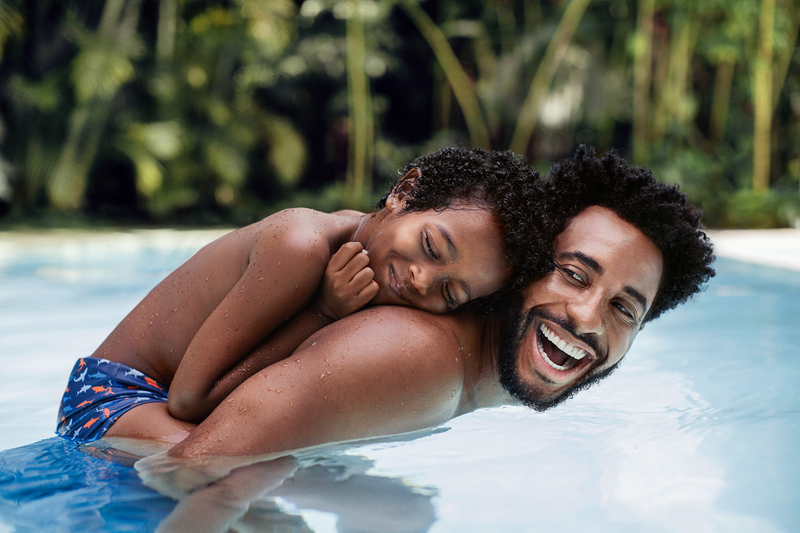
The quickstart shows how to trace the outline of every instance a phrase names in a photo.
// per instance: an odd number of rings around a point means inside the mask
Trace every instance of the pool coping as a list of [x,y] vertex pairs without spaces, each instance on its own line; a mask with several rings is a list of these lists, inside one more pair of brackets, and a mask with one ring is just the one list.
[[770,230],[710,230],[708,233],[714,245],[714,249],[717,256],[752,263],[793,270],[800,271],[800,229],[774,229]]

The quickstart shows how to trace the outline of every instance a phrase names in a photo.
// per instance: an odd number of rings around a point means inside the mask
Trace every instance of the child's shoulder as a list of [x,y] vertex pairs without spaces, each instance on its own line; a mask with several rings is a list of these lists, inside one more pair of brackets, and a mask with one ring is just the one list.
[[352,210],[344,210],[331,213],[327,213],[308,208],[289,208],[277,212],[267,217],[258,223],[261,225],[277,225],[282,226],[288,229],[315,229],[319,230],[321,227],[334,226],[342,226],[346,227],[350,224],[357,224],[364,213]]
[[280,211],[273,214],[253,225],[257,235],[257,240],[264,244],[278,240],[282,242],[282,246],[301,249],[308,251],[316,250],[329,255],[350,238],[359,224],[361,215],[356,212],[349,212],[345,215],[322,212],[306,208],[292,208]]

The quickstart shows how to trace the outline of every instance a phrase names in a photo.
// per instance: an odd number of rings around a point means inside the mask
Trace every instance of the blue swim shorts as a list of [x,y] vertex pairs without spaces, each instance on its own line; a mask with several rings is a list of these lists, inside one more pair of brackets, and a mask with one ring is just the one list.
[[71,374],[59,408],[57,426],[57,431],[60,435],[84,442],[93,441],[101,438],[120,416],[137,405],[154,402],[167,402],[167,388],[139,371],[120,363],[86,356],[77,361]]

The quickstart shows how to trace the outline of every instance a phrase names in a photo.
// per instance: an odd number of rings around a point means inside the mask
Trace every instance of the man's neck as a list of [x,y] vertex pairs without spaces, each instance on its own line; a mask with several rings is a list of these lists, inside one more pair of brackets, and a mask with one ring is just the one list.
[[480,319],[472,314],[472,320],[465,320],[461,323],[467,330],[472,342],[466,344],[471,344],[475,348],[475,353],[466,354],[465,361],[464,387],[459,408],[459,415],[481,408],[497,406],[515,402],[501,386],[497,366],[497,355],[499,347],[499,320],[494,317]]

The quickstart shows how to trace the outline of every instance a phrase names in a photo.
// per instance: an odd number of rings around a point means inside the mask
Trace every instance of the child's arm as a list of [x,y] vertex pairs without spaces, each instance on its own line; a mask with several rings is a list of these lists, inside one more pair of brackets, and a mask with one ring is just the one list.
[[368,266],[369,259],[361,244],[356,242],[350,242],[345,244],[332,257],[327,267],[315,300],[299,313],[287,321],[266,338],[262,343],[222,378],[215,386],[215,396],[225,397],[248,378],[264,368],[287,358],[310,336],[331,323],[357,311],[372,299],[378,291],[378,284],[373,280],[374,272]]
[[168,408],[171,415],[180,420],[195,422],[202,420],[225,396],[214,388],[220,378],[232,369],[271,333],[312,301],[330,257],[330,244],[315,231],[314,220],[309,221],[304,212],[286,212],[270,220],[230,234],[216,241],[196,254],[184,275],[193,279],[188,289],[196,294],[190,298],[194,306],[176,309],[172,327],[181,328],[180,316],[198,313],[207,317],[193,336],[180,360],[170,385]]
[[[301,311],[272,331],[267,331],[265,339],[231,369],[215,381],[205,398],[196,398],[193,410],[203,419],[231,392],[246,379],[260,370],[287,357],[312,334],[333,322],[356,311],[373,298],[379,288],[373,280],[374,273],[368,266],[369,260],[360,243],[346,243],[331,258],[326,268],[315,299]],[[171,387],[170,398],[174,392],[179,395],[179,389]]]

